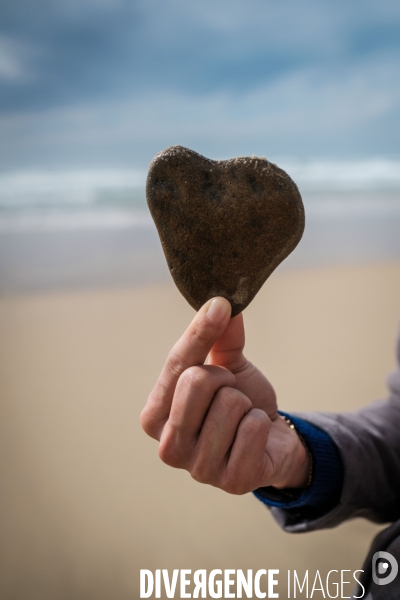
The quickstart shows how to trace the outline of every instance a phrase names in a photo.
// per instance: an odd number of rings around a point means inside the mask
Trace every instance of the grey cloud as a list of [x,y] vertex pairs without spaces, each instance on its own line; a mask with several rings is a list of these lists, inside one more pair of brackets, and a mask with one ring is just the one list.
[[[330,0],[287,0],[280,2],[269,0],[204,0],[199,4],[184,0],[25,0],[2,0],[0,11],[0,162],[3,170],[15,164],[112,164],[145,163],[155,151],[171,143],[185,143],[213,156],[247,153],[276,153],[372,154],[397,152],[399,135],[400,3],[396,0]],[[1,53],[1,40],[7,40]]]
[[200,96],[178,91],[165,92],[161,104],[154,94],[134,95],[124,101],[82,105],[78,107],[60,108],[38,114],[31,112],[0,119],[0,163],[6,171],[19,161],[20,165],[39,168],[45,156],[47,166],[63,165],[70,168],[85,166],[146,166],[154,154],[166,146],[178,143],[192,147],[214,158],[251,154],[266,155],[271,159],[280,155],[350,157],[397,153],[400,117],[400,85],[396,76],[397,63],[389,64],[383,70],[378,63],[361,69],[350,67],[344,72],[329,74],[317,69],[308,69],[284,76],[278,80],[239,95],[226,91],[218,91]]
[[120,97],[142,89],[177,89],[205,93],[219,89],[248,89],[297,69],[319,64],[334,68],[358,59],[364,52],[400,51],[400,13],[397,2],[391,0],[346,2],[342,0],[321,3],[316,0],[274,2],[266,0],[230,1],[192,3],[182,0],[167,0],[161,3],[154,0],[121,1],[87,0],[69,2],[37,0],[2,0],[2,32],[29,43],[40,42],[45,52],[31,65],[40,75],[38,81],[27,86],[23,94],[11,85],[3,91],[2,110],[23,110],[30,105],[45,108],[92,98]]

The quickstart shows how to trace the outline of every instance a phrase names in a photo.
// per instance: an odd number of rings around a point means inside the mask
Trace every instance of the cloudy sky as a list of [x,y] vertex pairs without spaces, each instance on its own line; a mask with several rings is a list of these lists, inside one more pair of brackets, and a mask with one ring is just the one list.
[[400,1],[396,0],[205,0],[198,2],[184,0],[0,0],[0,172],[24,169],[54,169],[144,166],[158,150],[179,142],[213,158],[253,153],[269,157],[332,158],[399,157],[400,122]]

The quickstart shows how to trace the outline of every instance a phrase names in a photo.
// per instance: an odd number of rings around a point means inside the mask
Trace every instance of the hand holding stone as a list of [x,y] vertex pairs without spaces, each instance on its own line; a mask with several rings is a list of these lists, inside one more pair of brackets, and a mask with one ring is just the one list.
[[[243,356],[244,340],[243,316],[230,319],[231,309],[225,298],[215,298],[204,305],[196,315],[186,331],[173,347],[142,412],[141,423],[145,432],[159,441],[159,456],[167,465],[187,470],[196,481],[213,485],[233,494],[243,494],[262,486],[291,487],[303,487],[307,485],[310,470],[309,457],[297,434],[278,416],[275,393],[271,385],[261,372]],[[207,355],[210,361],[204,365]]]

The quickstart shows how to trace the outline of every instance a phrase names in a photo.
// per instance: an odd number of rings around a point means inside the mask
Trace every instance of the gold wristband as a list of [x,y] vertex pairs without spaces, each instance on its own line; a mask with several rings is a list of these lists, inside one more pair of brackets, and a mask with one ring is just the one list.
[[307,489],[311,485],[313,476],[313,457],[311,452],[305,440],[291,420],[287,417],[281,414],[278,415],[283,419],[290,429],[294,430],[297,434],[306,451],[310,461],[310,467],[308,480],[306,486]]

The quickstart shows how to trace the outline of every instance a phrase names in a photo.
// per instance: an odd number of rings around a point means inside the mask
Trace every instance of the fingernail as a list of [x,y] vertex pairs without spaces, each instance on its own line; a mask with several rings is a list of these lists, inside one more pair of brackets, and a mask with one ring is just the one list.
[[208,309],[207,314],[208,319],[212,322],[216,324],[220,323],[227,317],[231,310],[229,302],[225,299],[221,297],[213,299]]

